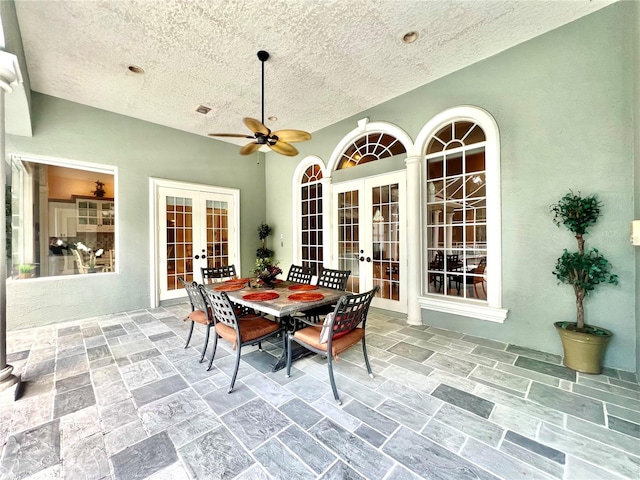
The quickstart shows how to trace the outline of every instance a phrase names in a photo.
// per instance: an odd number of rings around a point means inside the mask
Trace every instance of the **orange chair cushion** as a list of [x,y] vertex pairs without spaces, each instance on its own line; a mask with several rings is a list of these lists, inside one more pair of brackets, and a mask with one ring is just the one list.
[[[214,322],[208,320],[210,319],[205,312],[201,310],[195,310],[190,313],[184,320],[185,321],[190,320],[200,324],[207,325]],[[211,313],[211,319],[213,316]]]
[[[365,330],[362,328],[355,328],[355,329],[342,335],[338,338],[333,338],[332,343],[332,357],[335,357],[339,354],[345,351],[355,344],[362,340],[365,334]],[[294,337],[318,350],[327,351],[328,343],[320,343],[321,326],[310,326],[294,332]]]
[[[246,343],[274,332],[280,329],[280,326],[276,323],[263,317],[249,314],[239,319],[238,322],[241,335],[241,343]],[[234,350],[237,345],[237,338],[235,329],[225,324],[218,322],[215,327],[217,333],[221,337],[228,341],[234,343]]]

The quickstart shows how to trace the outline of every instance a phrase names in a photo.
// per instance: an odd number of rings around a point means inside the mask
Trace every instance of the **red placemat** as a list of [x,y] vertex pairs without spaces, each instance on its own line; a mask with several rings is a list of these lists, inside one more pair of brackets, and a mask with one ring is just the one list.
[[288,299],[292,301],[311,302],[321,300],[324,298],[324,295],[320,293],[296,293],[288,296]]
[[244,288],[246,286],[243,284],[223,284],[218,286],[214,287],[214,290],[223,292],[227,292],[240,290]]
[[315,290],[319,288],[319,287],[315,285],[305,284],[298,284],[288,287],[289,290],[294,291],[306,291]]
[[254,301],[265,301],[274,299],[279,297],[279,293],[271,291],[265,292],[255,292],[246,294],[241,297],[245,300]]
[[239,278],[235,279],[231,279],[224,282],[226,284],[246,284],[248,283],[250,279],[248,278]]

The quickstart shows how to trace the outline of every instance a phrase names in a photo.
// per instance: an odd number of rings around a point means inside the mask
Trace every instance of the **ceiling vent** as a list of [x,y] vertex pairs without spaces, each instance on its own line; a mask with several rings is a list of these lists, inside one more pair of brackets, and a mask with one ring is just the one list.
[[204,115],[208,114],[211,110],[211,108],[204,105],[200,105],[196,108],[196,112]]

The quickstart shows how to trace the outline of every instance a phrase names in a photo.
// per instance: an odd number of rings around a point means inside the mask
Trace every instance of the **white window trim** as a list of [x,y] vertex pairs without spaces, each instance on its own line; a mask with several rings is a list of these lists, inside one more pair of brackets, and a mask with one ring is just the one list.
[[[118,177],[118,167],[113,165],[59,158],[44,156],[40,155],[10,154],[11,159],[23,162],[38,163],[47,165],[81,170],[112,175],[114,184],[114,210],[115,214],[114,233],[114,248],[119,252],[119,239],[120,231],[118,210],[119,212]],[[43,277],[34,280],[38,281],[52,279],[65,281],[78,276],[78,275],[59,276]],[[106,272],[101,274],[100,277],[111,274],[115,275],[117,272]],[[23,243],[20,248],[25,249],[27,245]],[[23,217],[21,229],[25,222]]]
[[[322,178],[319,183],[323,186],[322,190],[323,212],[327,212],[328,205],[327,194],[328,172],[322,159],[314,155],[306,157],[300,161],[296,168],[292,177],[292,197],[293,205],[292,212],[293,216],[292,221],[292,230],[291,234],[293,250],[293,264],[302,265],[302,249],[301,234],[302,230],[301,217],[301,193],[302,179],[307,169],[311,166],[317,165],[321,168]],[[323,256],[325,264],[327,264],[327,251],[329,228],[328,221],[323,221]]]
[[[426,148],[429,140],[440,128],[454,121],[469,121],[477,123],[483,130],[486,136],[485,147],[485,165],[487,216],[487,276],[488,294],[486,303],[467,299],[460,299],[425,293],[426,283],[425,275],[428,259],[423,254],[422,265],[422,294],[418,299],[421,308],[436,311],[501,323],[507,318],[508,310],[502,307],[502,281],[501,214],[500,148],[499,131],[496,121],[487,111],[475,106],[457,106],[444,111],[432,118],[422,129],[415,141],[416,151],[411,154],[419,154],[422,159],[422,172],[426,167]],[[421,218],[422,222],[421,237],[422,253],[426,245],[425,227],[427,223],[426,211],[427,189],[421,182]]]

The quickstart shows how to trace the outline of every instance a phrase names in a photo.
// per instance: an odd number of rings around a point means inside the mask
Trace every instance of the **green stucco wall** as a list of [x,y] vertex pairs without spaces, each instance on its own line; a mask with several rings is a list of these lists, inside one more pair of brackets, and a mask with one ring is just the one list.
[[[553,327],[553,321],[575,318],[574,294],[569,286],[558,286],[551,272],[563,248],[575,249],[575,239],[552,223],[549,206],[570,189],[588,194],[596,192],[604,203],[603,216],[587,238],[587,246],[597,247],[612,263],[620,279],[619,287],[605,286],[586,302],[586,321],[611,329],[615,333],[605,357],[605,366],[636,371],[636,274],[635,251],[629,242],[629,223],[634,216],[634,97],[633,82],[638,62],[634,56],[636,8],[632,2],[620,2],[570,24],[314,133],[314,140],[299,145],[300,155],[292,159],[267,153],[267,220],[274,228],[276,255],[286,267],[292,259],[292,176],[298,162],[309,154],[319,156],[326,164],[335,146],[362,118],[393,123],[407,132],[414,140],[422,127],[439,112],[457,105],[476,105],[490,112],[497,121],[501,140],[503,279],[503,306],[510,311],[504,325],[423,310],[423,323],[549,352],[561,353],[561,346]],[[281,248],[279,237],[281,232],[286,236]]]
[[250,271],[255,259],[255,250],[259,243],[255,229],[265,218],[265,193],[264,162],[257,164],[255,155],[247,157],[238,155],[238,147],[233,145],[35,93],[32,98],[34,137],[7,136],[7,154],[21,154],[113,165],[118,168],[117,185],[117,244],[119,271],[117,275],[67,276],[9,282],[7,289],[7,321],[9,329],[13,329],[148,307],[150,303],[150,255],[149,178],[153,177],[240,189],[241,215],[241,256],[243,273]]
[[[634,23],[634,44],[635,48],[634,53],[634,91],[633,93],[634,117],[634,202],[635,212],[634,219],[640,219],[640,2],[634,2],[635,9],[633,13]],[[636,321],[636,372],[640,374],[640,339],[640,307],[640,289],[636,288],[636,309],[635,313]],[[640,246],[634,247],[636,256],[635,263],[635,275],[636,283],[640,278]]]

